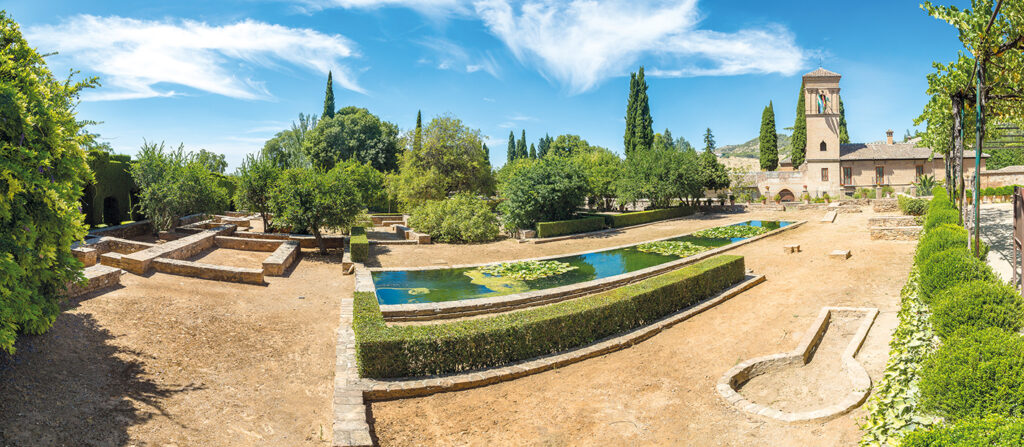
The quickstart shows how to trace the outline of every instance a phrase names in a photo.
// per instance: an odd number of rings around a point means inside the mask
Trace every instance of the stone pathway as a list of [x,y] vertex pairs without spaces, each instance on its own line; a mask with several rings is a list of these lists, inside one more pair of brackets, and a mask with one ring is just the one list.
[[1013,203],[1000,203],[998,204],[982,204],[981,211],[981,239],[992,248],[988,255],[987,262],[1004,281],[1008,282],[1012,280],[1012,268],[1011,263],[1013,256],[1012,234],[1013,228]]

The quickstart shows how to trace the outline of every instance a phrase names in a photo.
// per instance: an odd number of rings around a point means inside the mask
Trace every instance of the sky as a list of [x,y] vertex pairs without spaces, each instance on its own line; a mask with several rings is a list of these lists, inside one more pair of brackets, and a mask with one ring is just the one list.
[[485,136],[494,166],[504,164],[509,131],[534,143],[544,135],[574,134],[621,154],[630,73],[644,65],[655,131],[669,130],[702,148],[704,128],[711,128],[719,145],[742,143],[758,135],[763,107],[773,102],[779,133],[792,126],[802,74],[821,66],[844,75],[840,85],[852,142],[879,141],[888,128],[902,136],[927,101],[925,76],[932,71],[932,61],[952,61],[961,47],[952,27],[927,15],[914,0],[826,2],[739,0],[524,0],[179,0],[172,2],[143,2],[127,0],[0,0],[0,5],[19,25],[31,45],[46,54],[51,71],[60,76],[99,76],[102,87],[83,93],[77,117],[102,123],[89,128],[120,153],[135,154],[145,140],[225,153],[231,169],[303,113],[322,113],[327,71],[333,71],[336,106],[358,105],[405,130],[413,128],[418,109],[426,121],[437,115],[452,114]]

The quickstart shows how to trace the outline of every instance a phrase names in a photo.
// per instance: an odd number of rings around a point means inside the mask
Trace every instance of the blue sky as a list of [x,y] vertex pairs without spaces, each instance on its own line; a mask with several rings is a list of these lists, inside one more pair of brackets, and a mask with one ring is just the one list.
[[72,68],[101,78],[103,87],[85,94],[78,117],[104,122],[94,128],[121,153],[134,154],[144,139],[225,153],[233,171],[244,154],[258,150],[264,141],[303,113],[321,113],[327,69],[334,70],[336,104],[361,106],[405,130],[414,126],[416,111],[422,109],[425,119],[450,112],[488,137],[493,164],[503,164],[508,133],[526,130],[529,141],[569,132],[621,153],[629,73],[644,64],[648,77],[650,101],[656,132],[666,128],[696,144],[709,126],[720,145],[744,142],[758,135],[762,108],[773,100],[779,130],[792,125],[801,75],[821,65],[843,75],[842,92],[852,141],[878,141],[890,127],[902,136],[927,100],[925,75],[932,71],[931,62],[952,60],[960,46],[953,28],[926,15],[915,1],[868,0],[856,2],[771,2],[744,0],[629,1],[625,0],[252,0],[148,2],[121,0],[89,1],[1,1],[0,6],[20,23],[31,44],[43,52],[60,52],[48,59],[52,71],[62,75]]

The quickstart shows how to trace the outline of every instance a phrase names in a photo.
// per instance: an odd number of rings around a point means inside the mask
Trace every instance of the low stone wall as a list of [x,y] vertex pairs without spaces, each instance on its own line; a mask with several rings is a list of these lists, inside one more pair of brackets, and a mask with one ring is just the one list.
[[233,249],[251,251],[259,251],[272,252],[278,249],[285,241],[281,240],[247,238],[234,236],[217,236],[214,243],[220,248]]
[[99,250],[101,253],[114,252],[122,254],[128,254],[154,247],[156,244],[130,240],[121,238],[104,236],[97,241],[88,245]]
[[107,252],[109,253],[104,253],[99,256],[99,263],[103,265],[108,266],[124,269],[124,264],[122,261],[123,255],[119,253],[111,252]]
[[99,229],[89,231],[89,236],[98,237],[108,236],[112,237],[127,238],[150,234],[154,233],[154,228],[149,220],[143,220],[129,224],[120,225]]
[[869,218],[868,223],[868,227],[895,227],[914,226],[918,226],[921,224],[915,216],[881,216]]
[[284,272],[297,260],[301,252],[299,243],[294,241],[286,241],[279,244],[278,248],[268,257],[262,262],[263,274],[267,276],[283,276]]
[[702,205],[698,207],[698,211],[705,213],[741,213],[747,211],[747,205],[741,204],[736,204],[734,205]]
[[396,225],[393,227],[400,238],[407,240],[415,241],[418,244],[431,244],[431,237],[427,234],[417,232],[406,226],[402,225]]
[[86,267],[90,267],[97,264],[100,253],[94,248],[86,246],[79,246],[71,250],[74,257]]
[[397,224],[406,225],[406,215],[372,215],[370,216],[372,223],[376,226],[383,226],[391,224]]
[[905,226],[903,227],[876,227],[870,229],[870,236],[872,240],[918,240],[922,231],[922,226]]
[[801,203],[803,204],[799,204],[789,207],[798,211],[815,210],[823,210],[828,207],[829,203],[815,203],[805,204]]
[[747,205],[747,211],[753,212],[758,211],[785,211],[786,209],[785,205],[769,203],[769,204],[751,203]]
[[158,272],[212,280],[256,284],[264,284],[263,270],[259,269],[232,267],[200,263],[175,259],[159,258],[151,261],[151,266]]
[[872,208],[874,212],[895,212],[899,210],[898,205],[897,199],[891,199],[888,198],[884,199],[876,199],[872,201]]
[[67,297],[76,297],[99,290],[119,285],[122,270],[104,265],[94,265],[84,270],[85,282],[81,284],[69,284],[67,291]]
[[230,225],[208,230],[173,241],[168,242],[140,251],[123,256],[120,260],[121,267],[132,273],[139,274],[145,274],[150,268],[152,262],[158,258],[181,259],[187,258],[213,246],[216,236],[233,233],[235,227]]
[[[310,235],[306,235],[283,233],[267,233],[245,232],[237,232],[232,236],[240,238],[258,239],[283,241],[288,240],[298,242],[302,248],[311,249],[319,248],[314,236]],[[345,247],[347,236],[335,235],[324,235],[323,239],[328,249],[341,249]]]

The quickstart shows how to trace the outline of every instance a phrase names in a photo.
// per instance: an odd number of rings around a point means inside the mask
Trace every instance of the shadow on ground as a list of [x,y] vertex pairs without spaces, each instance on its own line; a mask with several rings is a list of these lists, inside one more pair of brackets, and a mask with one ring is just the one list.
[[145,422],[158,413],[174,420],[161,406],[161,402],[174,394],[204,389],[196,385],[166,387],[143,377],[145,354],[120,348],[112,344],[113,335],[98,325],[90,315],[63,312],[57,319],[53,328],[45,334],[36,336],[21,336],[16,345],[16,355],[0,354],[0,446],[70,445],[81,446],[119,446],[128,444],[128,428]]

